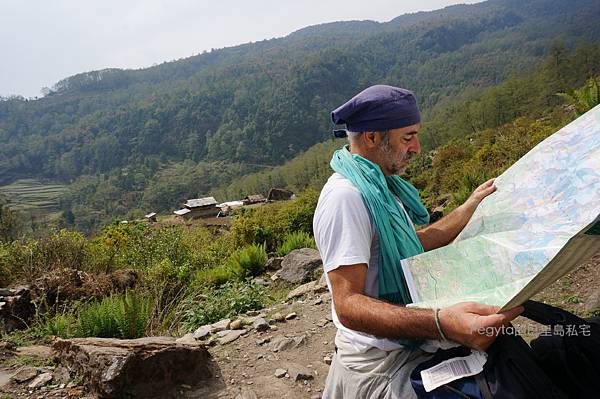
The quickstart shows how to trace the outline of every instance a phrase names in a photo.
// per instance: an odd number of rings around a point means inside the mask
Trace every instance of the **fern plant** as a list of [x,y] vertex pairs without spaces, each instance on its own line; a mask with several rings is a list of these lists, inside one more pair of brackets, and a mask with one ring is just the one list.
[[316,249],[315,239],[307,233],[302,231],[298,232],[294,232],[287,235],[284,241],[277,251],[277,256],[284,256],[296,249],[307,248],[311,248]]

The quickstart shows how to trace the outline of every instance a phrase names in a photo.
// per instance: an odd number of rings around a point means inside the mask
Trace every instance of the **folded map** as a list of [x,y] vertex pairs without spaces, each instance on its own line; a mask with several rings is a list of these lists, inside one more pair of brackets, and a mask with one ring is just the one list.
[[495,180],[497,191],[484,199],[467,225],[452,244],[403,260],[402,266],[413,301],[412,307],[442,307],[465,301],[474,301],[499,306],[504,310],[519,305],[555,281],[600,252],[600,106],[597,106],[539,144]]

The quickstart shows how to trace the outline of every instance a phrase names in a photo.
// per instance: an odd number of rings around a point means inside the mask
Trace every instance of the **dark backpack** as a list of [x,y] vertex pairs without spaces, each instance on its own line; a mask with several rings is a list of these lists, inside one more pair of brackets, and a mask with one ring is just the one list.
[[[518,335],[500,335],[487,350],[488,358],[483,371],[475,376],[465,377],[440,387],[428,393],[423,388],[420,372],[450,358],[465,356],[471,352],[468,348],[462,347],[445,350],[438,350],[432,359],[419,365],[411,374],[411,383],[418,397],[431,399],[454,398],[504,398],[508,399],[525,398],[561,398],[600,397],[600,319],[583,319],[567,311],[548,305],[533,301],[528,301],[523,305],[526,311],[521,315],[546,326],[550,326],[550,334],[540,336],[532,341],[531,347]],[[576,335],[571,331],[577,331]]]
[[587,398],[600,397],[600,318],[583,319],[564,310],[538,302],[529,301],[524,304],[525,310],[523,315],[528,318],[544,325],[551,326],[552,335],[540,336],[531,342],[531,347],[545,373],[571,398]]
[[532,350],[520,336],[512,335],[500,335],[487,350],[488,358],[481,373],[473,376],[462,378],[441,386],[430,392],[425,392],[420,372],[445,360],[468,355],[472,351],[464,346],[445,350],[440,349],[434,354],[433,358],[421,364],[413,370],[410,377],[411,383],[418,398],[435,399],[463,399],[467,398],[480,399],[566,399],[567,397],[552,381],[545,373]]

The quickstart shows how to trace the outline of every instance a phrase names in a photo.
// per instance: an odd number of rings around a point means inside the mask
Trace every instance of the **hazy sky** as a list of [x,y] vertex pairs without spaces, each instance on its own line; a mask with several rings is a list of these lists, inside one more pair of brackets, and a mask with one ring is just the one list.
[[320,23],[344,20],[365,20],[387,21],[402,14],[424,10],[432,10],[459,3],[474,3],[480,0],[421,0],[417,2],[404,0],[225,0],[218,1],[191,0],[0,0],[0,95],[19,94],[29,97],[40,95],[40,89],[45,86],[50,87],[59,80],[77,73],[111,67],[126,68],[139,68],[166,61],[187,57],[212,48],[221,48],[248,42],[284,36],[303,27]]

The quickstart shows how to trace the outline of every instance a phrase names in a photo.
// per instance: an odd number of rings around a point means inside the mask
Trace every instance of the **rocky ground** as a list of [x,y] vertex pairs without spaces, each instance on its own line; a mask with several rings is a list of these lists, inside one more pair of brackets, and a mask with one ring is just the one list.
[[[295,292],[304,294],[289,299],[286,303],[208,326],[178,340],[180,344],[196,345],[200,342],[209,348],[213,376],[199,385],[187,384],[178,384],[170,394],[162,397],[201,398],[320,398],[334,348],[333,340],[335,332],[330,316],[331,297],[316,280]],[[97,397],[89,393],[83,380],[51,360],[51,347],[12,348],[5,342],[0,348],[0,399],[26,398],[92,398]],[[596,258],[558,281],[535,298],[557,305],[587,317],[600,315],[600,258]],[[523,326],[531,323],[521,318],[515,324]]]

